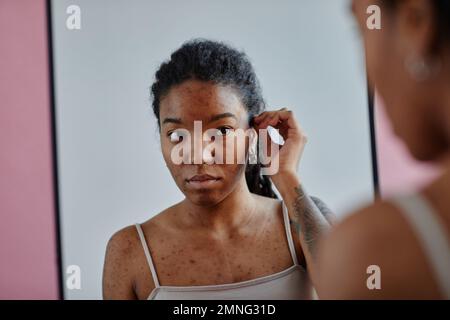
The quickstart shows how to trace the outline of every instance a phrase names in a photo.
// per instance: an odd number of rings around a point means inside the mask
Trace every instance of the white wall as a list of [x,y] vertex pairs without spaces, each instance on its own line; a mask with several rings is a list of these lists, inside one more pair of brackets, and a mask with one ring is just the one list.
[[[300,167],[301,176],[309,193],[320,197],[340,215],[364,201],[371,201],[373,194],[366,84],[362,51],[347,0],[296,0],[284,1],[238,0],[218,1],[200,0],[180,1],[170,0],[150,1],[74,0],[66,1],[52,1],[55,79],[60,189],[62,246],[64,267],[74,264],[81,266],[82,290],[65,290],[66,299],[101,298],[101,276],[106,243],[113,232],[127,225],[145,220],[183,198],[171,178],[160,153],[156,123],[152,113],[148,90],[158,65],[185,41],[195,37],[204,37],[225,41],[247,52],[253,62],[267,101],[274,109],[286,106],[294,110],[309,139]],[[65,28],[66,8],[73,3],[81,7],[81,30],[69,30]]]

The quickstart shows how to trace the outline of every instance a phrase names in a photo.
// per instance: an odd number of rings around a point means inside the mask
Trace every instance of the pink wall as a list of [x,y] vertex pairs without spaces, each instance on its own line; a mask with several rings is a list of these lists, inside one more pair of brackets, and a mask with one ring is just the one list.
[[440,172],[437,168],[429,164],[421,163],[413,159],[403,142],[397,137],[393,133],[390,122],[385,113],[383,103],[381,98],[378,95],[375,99],[375,108],[377,152],[380,187],[382,197],[388,197],[400,192],[413,192],[418,190],[433,179]]
[[0,0],[0,147],[0,276],[0,299],[58,299],[58,285],[52,177],[49,85],[48,66],[46,5],[44,0]]

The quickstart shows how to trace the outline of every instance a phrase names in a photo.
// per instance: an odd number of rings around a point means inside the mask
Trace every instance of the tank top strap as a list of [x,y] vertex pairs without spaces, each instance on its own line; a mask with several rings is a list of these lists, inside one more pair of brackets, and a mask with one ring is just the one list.
[[150,269],[155,286],[155,288],[160,287],[159,281],[157,275],[155,267],[153,263],[148,245],[147,245],[145,237],[141,226],[138,222],[135,225],[141,241],[147,261]]
[[283,215],[284,223],[288,244],[292,259],[295,265],[299,265],[298,259],[297,257],[295,248],[291,231],[288,210],[284,202],[285,201],[282,201]]
[[424,195],[417,193],[415,194],[403,195],[393,198],[392,201],[401,211],[403,216],[407,219],[414,232],[421,244],[425,254],[435,274],[438,286],[441,288],[441,292],[445,295],[445,299],[450,299],[450,243],[449,236],[445,229],[445,225],[438,214],[436,214],[434,209]]

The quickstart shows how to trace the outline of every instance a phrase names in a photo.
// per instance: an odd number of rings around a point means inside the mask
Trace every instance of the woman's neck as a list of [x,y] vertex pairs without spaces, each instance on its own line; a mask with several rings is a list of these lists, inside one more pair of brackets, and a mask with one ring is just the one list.
[[189,217],[189,223],[198,227],[207,229],[217,236],[225,235],[229,235],[248,225],[256,216],[259,210],[256,210],[257,205],[255,196],[249,191],[244,176],[236,188],[224,199],[220,202],[212,206],[203,206],[195,204],[188,199],[183,200],[181,204],[181,208],[185,214]]

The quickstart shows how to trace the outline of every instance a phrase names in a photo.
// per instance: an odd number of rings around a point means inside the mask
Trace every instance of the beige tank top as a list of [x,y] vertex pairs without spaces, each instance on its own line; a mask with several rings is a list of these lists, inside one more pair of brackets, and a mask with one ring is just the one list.
[[436,283],[439,288],[444,299],[450,300],[450,247],[449,236],[445,228],[445,224],[441,217],[435,211],[435,209],[426,197],[419,192],[414,194],[404,194],[393,198],[392,201],[400,210],[410,225],[420,243],[422,249],[432,269]]
[[299,263],[296,254],[292,236],[290,229],[289,218],[286,206],[283,202],[283,213],[285,229],[289,248],[293,262],[292,266],[280,272],[266,276],[240,282],[215,285],[191,286],[170,286],[160,285],[154,264],[140,224],[135,224],[149,265],[155,287],[146,299],[165,300],[218,300],[233,299],[258,300],[281,299],[285,300],[300,299],[313,299],[313,290],[306,271]]

